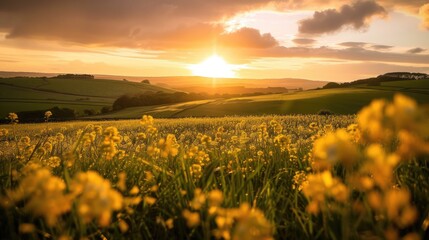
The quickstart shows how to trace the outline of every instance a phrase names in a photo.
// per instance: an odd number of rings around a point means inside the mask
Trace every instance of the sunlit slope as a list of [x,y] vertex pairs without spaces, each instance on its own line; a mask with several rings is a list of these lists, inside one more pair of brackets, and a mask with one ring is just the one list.
[[86,109],[94,109],[98,110],[104,106],[111,106],[115,99],[124,94],[131,94],[142,93],[147,91],[156,92],[160,91],[167,92],[173,92],[173,90],[147,84],[132,82],[112,80],[76,78],[72,79],[50,78],[5,78],[0,80],[0,115],[3,116],[10,112],[28,111],[48,109],[56,106],[64,108],[70,108],[79,111]]
[[128,108],[118,111],[106,114],[95,116],[88,117],[85,119],[105,119],[126,118],[139,118],[143,115],[148,114],[154,117],[159,118],[170,118],[178,116],[182,116],[181,112],[188,111],[194,108],[200,107],[218,100],[200,100],[198,101],[194,101],[182,103],[173,104],[169,105],[161,105],[138,107],[132,107]]
[[395,93],[401,93],[411,97],[421,104],[429,104],[429,80],[415,80],[409,81],[388,82],[383,83],[379,86],[368,86],[364,85],[351,88],[345,88],[313,90],[287,94],[276,94],[246,97],[242,97],[204,101],[198,101],[165,106],[138,107],[126,109],[107,115],[101,116],[107,118],[137,118],[144,114],[150,114],[159,117],[207,117],[256,115],[279,114],[316,114],[321,110],[326,110],[338,114],[355,114],[364,106],[370,103],[372,99],[382,98],[391,99]]

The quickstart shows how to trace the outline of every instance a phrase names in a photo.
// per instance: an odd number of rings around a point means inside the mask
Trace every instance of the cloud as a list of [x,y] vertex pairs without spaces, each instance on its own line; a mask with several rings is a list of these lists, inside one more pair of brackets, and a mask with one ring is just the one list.
[[273,48],[259,50],[251,49],[245,51],[241,50],[240,55],[250,58],[266,57],[281,58],[303,58],[334,59],[356,61],[391,63],[396,63],[419,64],[428,65],[429,61],[429,54],[418,54],[385,52],[370,50],[362,48],[354,48],[338,49],[327,47],[312,48],[306,47],[288,47],[278,46]]
[[248,11],[252,9],[258,9],[269,4],[265,0],[229,1],[222,1],[168,0],[146,1],[124,0],[105,0],[101,1],[89,0],[58,0],[54,1],[46,0],[35,1],[31,0],[2,0],[0,7],[0,29],[6,30],[8,39],[23,38],[44,39],[95,45],[138,47],[142,40],[147,40],[155,36],[165,35],[180,28],[201,24],[210,24],[232,16],[240,12]]
[[422,25],[421,25],[424,29],[429,30],[429,3],[428,3],[424,5],[419,9],[419,14],[422,19]]
[[303,38],[297,38],[292,40],[295,44],[302,45],[311,45],[315,43],[316,41],[315,39]]
[[360,48],[364,47],[369,43],[363,42],[344,42],[337,45],[348,47]]
[[247,27],[236,30],[235,32],[222,34],[219,39],[220,44],[228,47],[245,48],[267,48],[277,46],[278,44],[277,40],[269,33],[261,34],[260,31],[252,28],[245,28]]
[[393,46],[387,45],[383,45],[375,44],[377,45],[373,45],[370,47],[376,50],[388,50],[392,48],[393,48]]
[[407,51],[407,53],[416,54],[421,53],[427,50],[419,47],[416,48],[413,48]]
[[383,16],[387,13],[385,9],[380,5],[373,1],[357,1],[350,5],[344,5],[338,10],[334,9],[330,9],[322,11],[317,11],[314,13],[312,18],[302,20],[299,24],[299,32],[306,34],[321,34],[333,32],[340,30],[345,27],[351,27],[355,29],[360,29],[367,26],[370,19],[375,16]]

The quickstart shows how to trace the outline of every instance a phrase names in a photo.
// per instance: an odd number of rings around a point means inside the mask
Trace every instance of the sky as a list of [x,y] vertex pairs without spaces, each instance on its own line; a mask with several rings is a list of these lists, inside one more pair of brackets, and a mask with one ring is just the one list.
[[212,55],[219,56],[230,68],[234,77],[247,78],[299,78],[342,82],[380,75],[386,72],[404,71],[429,73],[429,0],[233,0],[11,0],[0,0],[0,71],[103,74],[133,76],[189,76],[205,70],[192,71],[203,64],[207,70],[207,63]]

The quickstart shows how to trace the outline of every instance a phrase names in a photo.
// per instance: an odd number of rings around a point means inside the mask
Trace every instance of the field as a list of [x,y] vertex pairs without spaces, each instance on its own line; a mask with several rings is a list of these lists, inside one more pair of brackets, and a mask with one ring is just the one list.
[[[416,102],[402,95],[395,95],[394,101],[376,100],[355,115],[322,116],[314,115],[160,119],[144,116],[137,120],[27,124],[16,124],[16,115],[10,115],[11,124],[1,126],[0,135],[0,226],[3,238],[104,239],[365,239],[427,239],[429,230],[429,143],[428,110],[418,107]],[[342,101],[347,98],[339,93],[345,91],[353,91],[355,99],[365,95],[375,96],[381,92],[367,89],[336,89],[275,96],[283,101],[301,102]],[[257,104],[271,103],[270,96],[207,101],[192,105],[182,104],[168,110],[178,118],[188,110],[203,115],[218,104],[232,104],[227,112],[240,107],[239,103],[248,101]],[[308,96],[318,96],[317,101]],[[428,100],[422,96],[419,101]]]
[[0,116],[6,116],[10,112],[44,110],[57,106],[63,108],[70,108],[82,113],[84,109],[90,109],[99,110],[103,107],[110,106],[120,95],[127,94],[142,93],[146,91],[159,92],[157,91],[172,92],[174,90],[159,87],[152,85],[133,82],[111,80],[95,79],[75,78],[71,79],[55,78],[2,78],[0,81]]
[[158,117],[211,117],[234,116],[261,115],[267,115],[274,114],[278,115],[293,114],[316,114],[322,110],[328,110],[333,113],[338,114],[355,114],[363,107],[368,104],[374,99],[381,98],[392,99],[395,93],[402,93],[413,98],[418,102],[422,104],[429,104],[429,80],[406,80],[408,81],[388,82],[382,83],[382,86],[368,86],[364,85],[351,88],[345,88],[313,90],[284,94],[275,94],[246,97],[242,97],[192,102],[170,105],[161,105],[145,107],[134,107],[108,114],[91,117],[93,119],[124,118],[138,118],[144,114],[148,114]]

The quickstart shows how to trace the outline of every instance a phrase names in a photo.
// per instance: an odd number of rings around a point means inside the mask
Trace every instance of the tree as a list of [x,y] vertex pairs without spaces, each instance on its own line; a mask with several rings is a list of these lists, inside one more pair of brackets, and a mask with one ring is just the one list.
[[150,84],[150,81],[147,79],[143,80],[142,79],[141,83],[148,84]]
[[324,87],[323,85],[323,89],[336,88],[340,87],[340,84],[335,82],[331,82],[327,83]]

